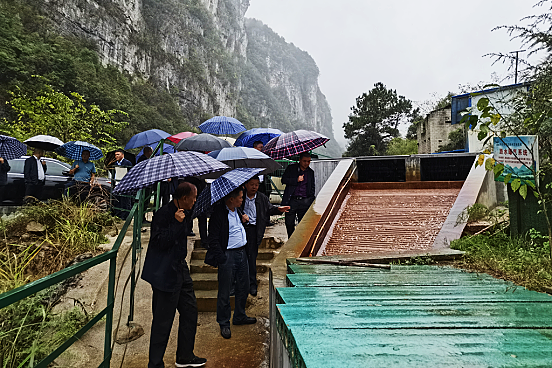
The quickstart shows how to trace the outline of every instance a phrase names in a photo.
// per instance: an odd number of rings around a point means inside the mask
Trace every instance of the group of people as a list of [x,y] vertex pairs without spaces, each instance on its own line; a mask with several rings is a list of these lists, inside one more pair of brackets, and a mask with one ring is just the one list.
[[[233,326],[253,324],[257,322],[256,318],[246,314],[246,302],[249,294],[257,296],[256,261],[258,251],[271,215],[285,213],[288,236],[294,232],[296,218],[300,221],[314,200],[315,189],[314,172],[309,166],[311,159],[310,154],[301,154],[299,164],[289,165],[281,179],[286,185],[282,206],[277,207],[271,204],[268,197],[259,191],[260,179],[256,176],[247,181],[243,186],[235,189],[215,204],[209,220],[207,241],[208,247],[205,263],[218,268],[218,287],[216,319],[220,327],[221,337],[231,339],[231,318]],[[176,311],[179,311],[179,321],[176,358],[176,367],[200,367],[206,365],[206,359],[194,355],[194,347],[198,315],[197,304],[189,269],[186,261],[187,251],[187,237],[192,219],[190,215],[198,194],[198,188],[190,182],[179,183],[172,196],[172,200],[155,212],[151,225],[151,234],[141,278],[150,283],[153,292],[152,305],[153,316],[151,329],[148,368],[164,367],[163,360]],[[235,307],[233,317],[231,313],[230,295],[235,294]]]

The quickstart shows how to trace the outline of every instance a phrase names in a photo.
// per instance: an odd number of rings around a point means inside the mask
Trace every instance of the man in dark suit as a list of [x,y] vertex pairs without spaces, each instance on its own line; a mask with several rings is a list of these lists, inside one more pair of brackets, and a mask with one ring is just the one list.
[[287,211],[291,208],[288,206],[277,207],[271,204],[267,196],[259,191],[259,187],[260,183],[259,178],[255,176],[245,183],[245,191],[244,200],[241,208],[247,217],[247,221],[244,225],[246,232],[247,239],[246,252],[248,257],[249,271],[249,293],[255,297],[257,294],[256,267],[256,261],[258,253],[258,249],[263,239],[266,227],[270,220],[270,215],[277,215]]
[[[115,207],[119,207],[123,209],[123,210],[115,210],[115,215],[122,219],[126,220],[129,212],[124,210],[131,210],[132,204],[132,199],[128,196],[115,196],[116,204],[115,202]],[[127,170],[132,167],[131,161],[125,158],[124,151],[118,148],[114,153],[114,158],[115,160],[112,166],[116,167],[127,168]]]
[[154,215],[151,226],[151,234],[142,274],[142,279],[151,284],[153,292],[152,306],[153,316],[150,339],[148,368],[164,368],[163,358],[169,338],[176,310],[179,312],[178,342],[176,356],[176,367],[200,367],[205,365],[206,359],[195,356],[193,352],[197,327],[198,312],[196,299],[190,274],[186,261],[187,251],[186,222],[192,219],[185,215],[184,210],[190,210],[195,202],[198,190],[191,183],[182,183],[177,188],[170,203],[160,208]]
[[245,251],[247,240],[245,229],[242,224],[247,219],[238,212],[243,200],[243,188],[239,187],[230,193],[219,203],[214,208],[209,223],[209,247],[205,259],[205,263],[218,268],[217,320],[221,330],[221,336],[226,339],[231,338],[230,323],[231,312],[230,297],[230,290],[235,280],[235,306],[233,318],[233,325],[256,324],[256,318],[248,317],[245,312],[246,303],[248,295],[249,281],[249,276],[247,255]]
[[300,155],[300,159],[298,164],[292,164],[287,167],[282,177],[282,183],[286,185],[282,202],[282,205],[289,205],[290,209],[285,215],[285,222],[288,235],[288,239],[294,233],[296,216],[299,222],[300,222],[315,198],[315,180],[314,171],[309,167],[311,160],[310,154],[305,152]]
[[40,200],[42,196],[42,191],[45,180],[45,174],[47,170],[46,162],[40,160],[44,153],[43,149],[35,149],[32,156],[31,156],[25,160],[24,169],[25,193],[24,203],[29,203],[33,197]]
[[5,158],[0,157],[0,205],[2,204],[4,199],[5,193],[5,188],[7,184],[8,179],[8,175],[7,174],[11,169],[10,164],[9,166],[8,160],[3,159]]

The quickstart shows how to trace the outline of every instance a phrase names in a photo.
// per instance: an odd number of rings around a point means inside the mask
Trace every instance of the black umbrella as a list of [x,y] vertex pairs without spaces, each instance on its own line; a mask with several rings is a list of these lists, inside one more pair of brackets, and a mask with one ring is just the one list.
[[58,148],[64,144],[64,142],[57,138],[49,135],[37,135],[26,140],[24,143],[31,147],[42,149],[46,151],[54,151]]
[[208,152],[223,149],[221,148],[231,147],[230,143],[224,140],[209,134],[204,133],[181,140],[174,148],[179,151],[187,151]]

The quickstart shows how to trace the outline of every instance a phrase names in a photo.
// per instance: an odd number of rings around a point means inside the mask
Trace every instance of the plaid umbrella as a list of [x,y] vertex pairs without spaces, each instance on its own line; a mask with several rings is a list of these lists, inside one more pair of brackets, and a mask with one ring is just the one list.
[[124,149],[130,149],[144,146],[148,145],[153,144],[160,141],[161,139],[165,139],[172,135],[170,134],[158,129],[151,129],[149,130],[135,134],[129,141],[126,145]]
[[38,135],[28,139],[23,142],[31,147],[42,149],[48,151],[53,151],[64,144],[64,142],[57,138],[49,135]]
[[316,132],[304,130],[298,130],[283,134],[270,140],[264,147],[263,152],[265,153],[274,159],[280,159],[313,150],[329,141],[330,139]]
[[103,153],[99,148],[95,146],[90,143],[82,141],[70,141],[55,149],[55,152],[64,157],[75,160],[80,160],[82,156],[82,152],[87,149],[90,153],[90,160],[97,160],[103,157]]
[[250,147],[253,148],[253,143],[257,141],[261,141],[265,145],[272,139],[285,133],[278,129],[266,128],[255,128],[245,132],[240,135],[234,144],[236,146]]
[[226,171],[230,169],[227,165],[202,153],[187,151],[153,157],[139,163],[130,170],[123,178],[115,188],[114,193],[129,194],[163,180],[174,177],[200,176],[209,173]]
[[8,136],[0,135],[0,157],[6,160],[10,160],[14,159],[19,158],[27,153],[27,146],[19,141],[15,138]]
[[273,172],[282,166],[265,154],[256,149],[245,147],[231,147],[211,152],[208,155],[228,165],[233,169],[240,168],[263,168],[263,171],[259,174],[268,174]]
[[238,120],[234,118],[230,117],[222,116],[216,116],[200,124],[199,128],[202,132],[206,133],[222,135],[223,134],[236,134],[242,132],[246,130],[245,126]]
[[258,168],[238,168],[226,173],[211,183],[210,190],[203,190],[195,203],[193,217],[196,217],[201,214],[209,211],[212,205],[213,204],[240,186],[254,176],[260,173],[264,169]]

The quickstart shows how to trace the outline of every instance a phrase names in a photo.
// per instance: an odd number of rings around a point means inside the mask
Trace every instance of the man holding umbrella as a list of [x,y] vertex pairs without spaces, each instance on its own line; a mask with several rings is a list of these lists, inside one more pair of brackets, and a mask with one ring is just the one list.
[[176,360],[176,367],[203,367],[206,363],[206,359],[195,356],[193,352],[197,327],[198,312],[196,299],[190,274],[186,261],[187,251],[187,224],[192,218],[185,215],[185,210],[190,210],[196,201],[197,191],[196,187],[192,184],[186,182],[179,185],[173,195],[172,201],[158,210],[154,215],[151,226],[151,234],[146,257],[142,274],[142,279],[151,284],[153,292],[152,306],[153,318],[150,337],[149,358],[148,368],[160,368],[164,367],[163,359],[169,338],[176,310],[179,312],[179,321]]
[[90,186],[94,186],[96,182],[95,178],[96,170],[95,166],[93,162],[89,161],[90,157],[90,151],[85,149],[86,150],[82,150],[81,156],[82,160],[75,160],[69,173],[69,174],[74,176],[73,177],[76,182],[76,186],[82,201],[85,197],[85,193],[89,190]]
[[29,203],[30,197],[34,197],[40,200],[43,187],[44,186],[45,174],[47,170],[46,162],[40,160],[44,154],[44,150],[37,148],[33,151],[33,155],[25,160],[24,169],[25,193],[24,203]]

